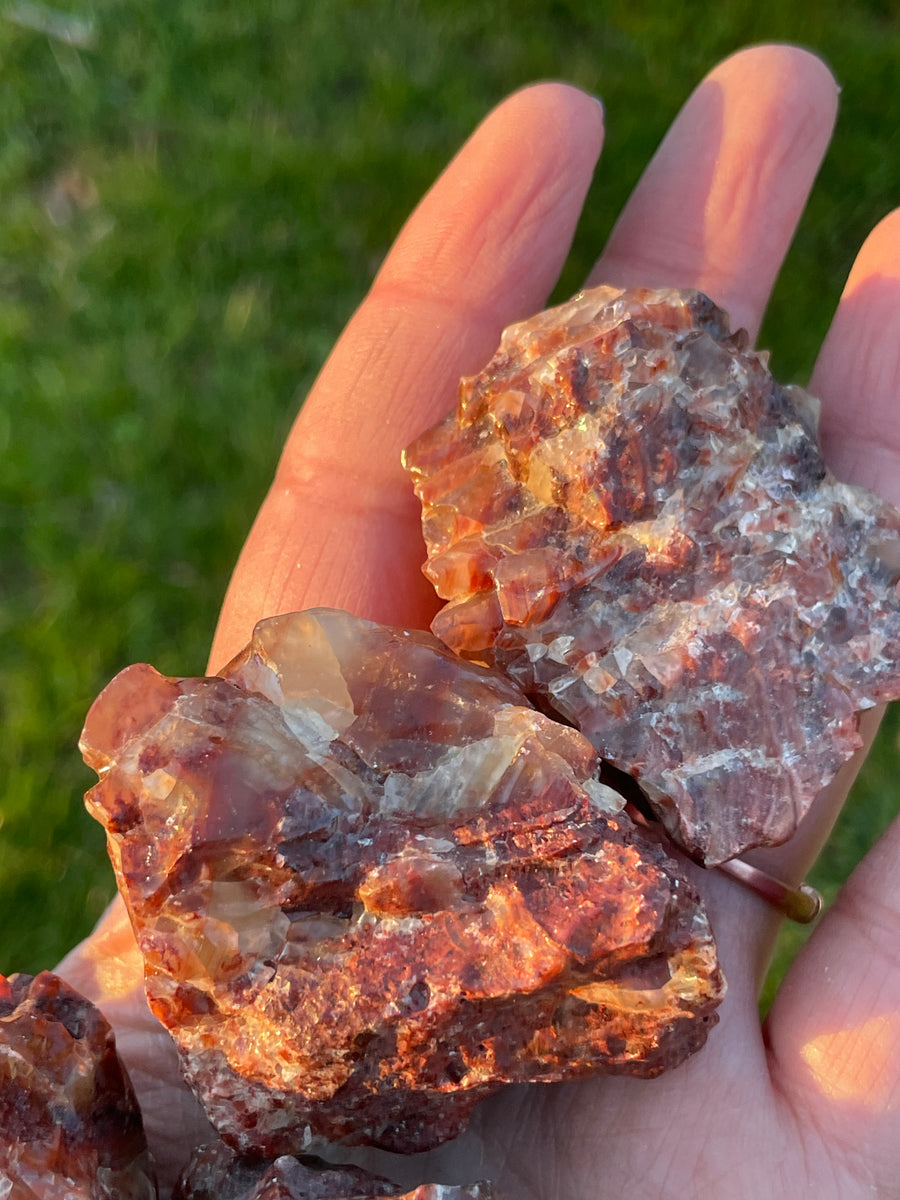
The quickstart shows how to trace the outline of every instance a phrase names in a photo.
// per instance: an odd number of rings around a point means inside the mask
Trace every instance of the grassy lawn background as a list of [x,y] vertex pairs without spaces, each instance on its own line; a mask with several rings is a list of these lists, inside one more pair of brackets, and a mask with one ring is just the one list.
[[[0,538],[0,971],[49,967],[97,918],[114,890],[99,828],[84,814],[80,794],[93,781],[75,749],[84,713],[99,688],[125,664],[143,659],[172,674],[200,673],[230,568],[270,477],[284,433],[342,324],[353,311],[405,215],[479,119],[509,91],[539,77],[567,79],[604,97],[608,125],[607,149],[557,296],[576,290],[640,171],[691,87],[721,57],[755,40],[792,40],[819,51],[844,87],[835,142],[774,297],[761,338],[783,380],[805,380],[856,248],[874,222],[900,201],[900,35],[892,4],[823,0],[787,7],[764,0],[733,0],[722,4],[614,3],[287,2],[86,0],[79,4],[5,6],[0,17]],[[897,810],[898,722],[892,714],[815,879],[829,896]],[[789,930],[779,952],[778,973],[798,942]]]

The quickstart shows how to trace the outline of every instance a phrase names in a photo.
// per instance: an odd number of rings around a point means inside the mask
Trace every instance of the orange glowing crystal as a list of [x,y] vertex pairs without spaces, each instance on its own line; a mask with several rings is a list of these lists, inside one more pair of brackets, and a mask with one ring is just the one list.
[[179,1044],[184,1072],[224,1139],[241,1153],[260,1156],[300,1153],[316,1136],[413,1153],[458,1134],[476,1103],[508,1082],[563,1080],[603,1071],[650,1077],[702,1046],[724,988],[706,915],[696,892],[659,839],[631,823],[617,794],[597,781],[598,758],[585,737],[535,711],[503,675],[455,657],[431,635],[386,628],[331,609],[263,620],[246,650],[214,678],[172,680],[141,664],[124,670],[102,693],[88,715],[81,748],[101,780],[87,795],[88,808],[106,828],[111,856],[145,961],[148,1002]]

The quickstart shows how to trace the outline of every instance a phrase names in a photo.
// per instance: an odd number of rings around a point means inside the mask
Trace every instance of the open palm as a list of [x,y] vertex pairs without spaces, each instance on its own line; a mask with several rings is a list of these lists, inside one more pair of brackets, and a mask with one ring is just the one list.
[[[602,1078],[570,1085],[512,1088],[483,1105],[463,1139],[398,1169],[407,1180],[494,1178],[512,1200],[695,1197],[900,1197],[900,874],[900,831],[897,824],[860,865],[790,971],[763,1028],[758,1021],[757,996],[777,924],[760,900],[715,873],[697,872],[711,912],[730,991],[706,1048],[683,1067],[653,1082]],[[451,407],[460,375],[474,371],[490,356],[505,325],[543,307],[565,257],[602,142],[602,112],[595,101],[570,87],[546,83],[514,95],[486,119],[413,214],[322,373],[289,438],[277,475],[236,568],[216,636],[210,666],[227,662],[262,616],[324,604],[393,624],[426,628],[437,605],[419,570],[423,555],[416,502],[399,465],[399,449]],[[589,282],[697,287],[707,293],[753,336],[830,135],[836,108],[836,85],[819,60],[793,47],[763,47],[739,53],[711,73],[688,101],[627,205]],[[857,258],[815,371],[811,389],[822,398],[824,453],[836,475],[900,499],[900,210],[876,227]],[[60,971],[99,1003],[111,1020],[141,1099],[154,1150],[169,1181],[210,1129],[177,1077],[174,1050],[143,1004],[139,958],[121,906],[116,904],[95,934],[67,957]],[[849,768],[818,801],[789,846],[756,855],[761,866],[798,881],[818,852],[854,774]]]

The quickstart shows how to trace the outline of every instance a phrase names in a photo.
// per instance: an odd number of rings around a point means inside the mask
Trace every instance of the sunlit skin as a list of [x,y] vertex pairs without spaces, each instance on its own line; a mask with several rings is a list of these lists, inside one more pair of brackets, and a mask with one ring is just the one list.
[[900,1090],[893,1067],[900,1052],[900,1013],[895,1011],[873,1017],[857,1026],[830,1030],[812,1038],[801,1047],[801,1055],[809,1069],[813,1084],[827,1097],[835,1102],[860,1107],[876,1115],[900,1109]]
[[[900,1196],[900,872],[900,825],[895,825],[856,870],[789,973],[763,1028],[757,1016],[757,994],[777,926],[772,910],[745,889],[713,872],[701,875],[730,985],[720,1024],[701,1053],[677,1071],[650,1082],[602,1079],[562,1086],[516,1088],[487,1103],[460,1142],[402,1167],[401,1180],[495,1178],[515,1200],[659,1200],[699,1196],[740,1198]],[[569,86],[546,84],[515,94],[486,119],[414,212],[328,362],[291,433],[273,485],[239,559],[215,636],[210,666],[221,667],[247,640],[257,618],[323,603],[392,623],[426,627],[437,604],[419,569],[423,554],[416,504],[399,464],[400,449],[450,407],[458,379],[486,362],[504,326],[543,307],[566,255],[603,139],[603,114],[595,101]],[[795,47],[760,47],[735,55],[712,72],[690,98],[635,190],[591,275],[591,282],[699,287],[756,336],[763,310],[829,139],[836,112],[837,85],[820,61]],[[836,474],[900,502],[900,209],[880,222],[858,255],[815,369],[811,389],[822,398],[824,452]],[[174,1055],[142,1003],[138,962],[122,908],[115,905],[97,932],[64,961],[63,974],[104,1006],[136,1083],[165,1178],[172,1179],[193,1143],[208,1137],[202,1117],[176,1080]],[[800,880],[819,851],[855,773],[857,763],[841,772],[788,846],[754,856],[758,865],[791,882]]]

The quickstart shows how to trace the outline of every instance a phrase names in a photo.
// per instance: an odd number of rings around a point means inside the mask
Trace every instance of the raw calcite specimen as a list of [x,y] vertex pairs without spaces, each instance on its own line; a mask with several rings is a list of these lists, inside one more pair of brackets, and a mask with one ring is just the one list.
[[401,1200],[502,1200],[499,1194],[490,1184],[482,1182],[466,1186],[424,1184],[409,1191],[383,1178],[374,1176],[355,1166],[334,1166],[312,1156],[282,1156],[271,1162],[243,1158],[221,1141],[199,1151],[176,1187],[172,1200],[375,1200],[384,1196]]
[[505,331],[496,355],[478,375],[462,381],[457,411],[413,443],[404,456],[423,506],[428,576],[448,603],[432,629],[454,652],[497,665],[542,705],[582,729],[603,758],[636,777],[672,836],[694,857],[711,864],[787,838],[819,790],[859,745],[858,711],[900,695],[900,514],[871,493],[836,482],[824,465],[815,437],[816,402],[799,389],[778,386],[743,331],[730,334],[726,314],[698,292],[600,287]]
[[0,975],[0,1196],[5,1200],[156,1200],[157,1190],[147,1151],[140,1112],[128,1076],[116,1053],[113,1031],[98,1009],[57,976],[45,971],[34,977],[26,974]]
[[696,894],[657,841],[632,825],[614,793],[595,782],[596,756],[584,737],[525,706],[519,691],[498,674],[458,659],[430,635],[389,629],[328,609],[262,621],[249,647],[216,678],[166,679],[144,664],[125,669],[101,694],[88,715],[81,748],[101,780],[87,796],[88,808],[107,828],[110,855],[144,955],[150,1006],[179,1042],[184,1070],[222,1136],[242,1153],[272,1157],[307,1150],[314,1135],[411,1153],[458,1134],[476,1102],[508,1081],[559,1080],[603,1070],[648,1077],[680,1061],[704,1042],[723,989],[708,924]]

